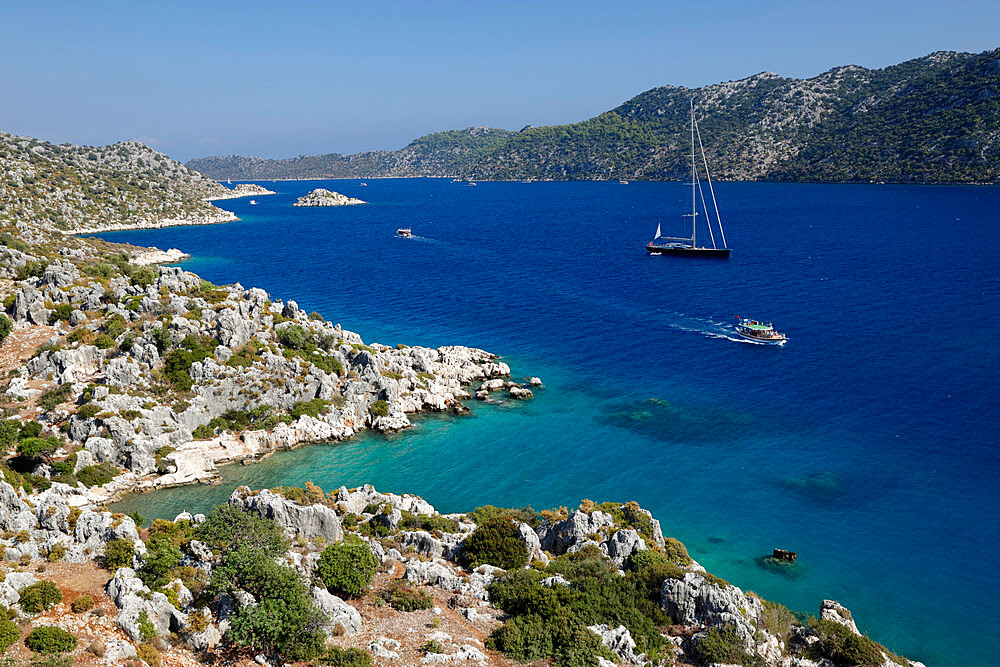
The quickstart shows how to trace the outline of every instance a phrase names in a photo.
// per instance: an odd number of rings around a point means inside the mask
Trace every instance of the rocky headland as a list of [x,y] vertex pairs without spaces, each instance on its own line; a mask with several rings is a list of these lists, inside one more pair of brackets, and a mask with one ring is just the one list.
[[220,463],[252,460],[302,443],[347,438],[366,428],[387,433],[411,426],[410,416],[421,411],[467,412],[471,396],[485,401],[530,399],[542,384],[538,377],[517,382],[497,355],[472,347],[383,346],[254,287],[214,285],[183,269],[156,266],[168,253],[68,235],[65,230],[141,227],[169,219],[197,225],[217,211],[201,201],[221,187],[132,142],[101,149],[62,147],[1,135],[14,149],[3,154],[5,205],[0,211],[0,408],[0,546],[2,550],[0,648],[14,664],[40,664],[33,654],[56,654],[45,665],[321,664],[351,665],[471,662],[480,664],[627,665],[708,664],[913,666],[861,634],[847,610],[831,600],[821,603],[819,618],[805,619],[707,573],[677,540],[663,537],[659,522],[634,502],[582,503],[576,510],[481,507],[463,514],[441,515],[421,497],[379,492],[369,486],[326,493],[316,487],[240,490],[208,516],[187,514],[152,522],[107,511],[106,504],[125,492],[214,480]]
[[321,188],[318,188],[303,196],[298,198],[294,206],[315,206],[319,207],[326,206],[337,206],[365,204],[368,202],[355,198],[347,197],[346,195]]

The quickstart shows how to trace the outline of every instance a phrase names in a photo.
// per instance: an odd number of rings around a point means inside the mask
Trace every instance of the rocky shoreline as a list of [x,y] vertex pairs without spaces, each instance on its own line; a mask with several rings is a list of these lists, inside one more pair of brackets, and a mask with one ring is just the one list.
[[239,220],[238,216],[231,212],[220,209],[215,209],[219,212],[195,215],[183,218],[141,219],[124,223],[113,223],[95,227],[84,227],[68,230],[63,233],[74,235],[90,234],[114,231],[124,231],[144,229],[156,229],[179,226],[220,224]]

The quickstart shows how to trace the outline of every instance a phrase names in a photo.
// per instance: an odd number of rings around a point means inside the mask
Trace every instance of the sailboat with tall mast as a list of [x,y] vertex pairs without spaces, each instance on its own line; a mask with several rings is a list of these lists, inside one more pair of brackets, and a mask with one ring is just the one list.
[[[661,231],[661,225],[658,223],[655,238],[646,245],[648,253],[658,255],[681,255],[699,257],[728,258],[731,250],[727,245],[707,162],[696,119],[692,99],[690,103],[691,163],[691,190],[692,204],[691,213],[682,217],[691,217],[691,237],[663,237]],[[704,212],[712,247],[699,246],[697,242],[697,232],[698,202],[699,196]],[[695,145],[696,139],[701,153],[704,172],[715,214],[714,224],[706,202],[696,159]],[[718,227],[721,246],[717,244],[713,226]]]

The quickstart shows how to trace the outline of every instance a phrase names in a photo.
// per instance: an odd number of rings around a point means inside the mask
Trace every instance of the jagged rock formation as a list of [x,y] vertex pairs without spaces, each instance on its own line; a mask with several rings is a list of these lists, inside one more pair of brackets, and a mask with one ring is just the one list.
[[355,198],[347,197],[346,195],[321,188],[318,188],[305,195],[298,198],[294,206],[300,207],[313,206],[317,207],[353,205],[364,204],[368,202]]
[[845,182],[993,183],[1000,180],[1000,49],[979,54],[941,52],[876,71],[853,65],[838,67],[810,79],[789,79],[767,72],[744,79],[690,89],[667,85],[644,92],[614,109],[582,122],[564,126],[528,127],[518,132],[496,131],[475,138],[471,131],[431,134],[398,151],[296,158],[286,162],[237,157],[193,159],[187,165],[214,177],[298,178],[396,176],[461,176],[478,180],[567,179],[683,179],[688,170],[688,101],[694,97],[702,137],[714,176],[722,179]]

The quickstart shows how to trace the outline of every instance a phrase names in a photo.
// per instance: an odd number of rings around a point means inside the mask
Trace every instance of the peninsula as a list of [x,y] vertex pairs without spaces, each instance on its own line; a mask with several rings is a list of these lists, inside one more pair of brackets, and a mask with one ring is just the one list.
[[381,345],[254,287],[214,285],[192,273],[149,263],[165,257],[144,249],[66,234],[67,230],[147,227],[168,217],[177,224],[198,224],[225,213],[203,201],[220,194],[220,186],[134,141],[103,148],[57,146],[0,134],[0,175],[5,197],[0,216],[0,364],[4,415],[0,422],[0,543],[4,550],[0,647],[19,665],[36,653],[61,655],[80,664],[287,664],[357,665],[453,662],[506,665],[527,661],[564,665],[740,664],[918,666],[860,634],[848,610],[832,600],[817,601],[818,618],[805,619],[707,572],[635,502],[581,502],[576,510],[484,507],[443,516],[420,497],[380,492],[370,486],[325,492],[317,487],[239,490],[207,516],[187,513],[146,526],[143,517],[111,513],[104,505],[124,492],[214,479],[218,463],[254,459],[300,443],[344,439],[364,429],[394,431],[409,427],[411,414],[424,411],[467,413],[466,399],[530,400],[542,380],[514,381],[509,366],[489,351],[453,345],[434,348]]

